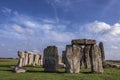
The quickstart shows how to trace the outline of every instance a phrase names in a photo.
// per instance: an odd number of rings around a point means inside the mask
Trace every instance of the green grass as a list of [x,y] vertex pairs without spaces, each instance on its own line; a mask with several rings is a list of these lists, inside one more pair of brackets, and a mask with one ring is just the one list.
[[26,73],[15,73],[12,71],[12,67],[17,64],[17,59],[0,59],[0,80],[120,80],[120,69],[114,68],[106,68],[104,69],[104,73],[102,74],[96,74],[90,73],[90,70],[82,69],[80,73],[78,74],[76,74],[64,73],[64,69],[59,69],[57,73],[48,73],[43,71],[43,68],[39,67],[30,67],[32,66],[26,67],[28,70]]

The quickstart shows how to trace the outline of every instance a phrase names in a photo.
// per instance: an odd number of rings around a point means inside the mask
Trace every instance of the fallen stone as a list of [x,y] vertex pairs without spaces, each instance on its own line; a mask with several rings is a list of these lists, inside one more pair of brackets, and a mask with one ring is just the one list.
[[116,64],[108,63],[104,66],[107,67],[118,68],[120,68],[120,65]]
[[14,72],[19,73],[23,73],[27,71],[27,69],[23,67],[17,67],[17,65],[14,69]]
[[57,68],[65,68],[66,67],[64,63],[59,63],[57,66]]

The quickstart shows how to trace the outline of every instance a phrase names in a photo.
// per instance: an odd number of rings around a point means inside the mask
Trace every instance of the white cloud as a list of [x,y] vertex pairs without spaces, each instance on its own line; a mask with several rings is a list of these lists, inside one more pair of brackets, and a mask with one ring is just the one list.
[[48,33],[52,30],[54,26],[50,24],[43,24],[42,26],[41,24],[41,29],[46,33]]
[[11,14],[12,10],[9,8],[4,7],[1,11],[6,15],[9,14]]
[[75,35],[71,33],[67,32],[59,33],[61,32],[59,32],[52,31],[47,34],[48,35],[47,38],[51,40],[53,40],[59,42],[66,42],[71,41],[71,39],[75,38]]
[[34,28],[38,26],[37,23],[35,23],[31,21],[26,20],[26,22],[24,19],[24,24],[28,27]]
[[12,24],[11,26],[17,33],[26,34],[24,35],[31,34],[31,35],[35,33],[34,32],[32,29],[28,28],[24,28],[21,26],[16,24]]
[[52,24],[56,23],[56,21],[48,19],[40,19],[45,23],[51,23]]
[[120,35],[120,23],[116,23],[116,25],[115,23],[109,32],[109,34],[113,35],[114,36]]
[[16,31],[20,33],[24,33],[25,31],[22,27],[16,24],[13,24],[11,27]]
[[99,32],[107,30],[111,28],[112,27],[108,24],[104,22],[95,21],[95,22],[87,24],[85,26],[86,29],[91,32]]

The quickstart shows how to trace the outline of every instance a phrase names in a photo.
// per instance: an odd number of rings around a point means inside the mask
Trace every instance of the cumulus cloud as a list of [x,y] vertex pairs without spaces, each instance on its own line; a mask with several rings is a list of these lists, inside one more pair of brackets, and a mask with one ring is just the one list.
[[[106,23],[104,22],[97,21],[83,25],[83,27],[80,26],[80,34],[84,35],[85,36],[81,36],[86,38],[97,39],[95,40],[104,42],[106,55],[106,59],[116,59],[114,58],[115,56],[117,60],[119,55],[118,52],[119,54],[119,48],[120,46],[118,45],[120,42],[120,23],[116,23],[112,25]],[[114,54],[115,54],[114,56],[110,56]]]
[[110,25],[104,22],[94,21],[96,22],[90,23],[85,25],[85,29],[86,27],[88,31],[93,32],[98,32],[96,33],[103,31],[105,31],[111,28]]
[[116,23],[116,25],[115,23],[109,32],[109,34],[113,35],[114,36],[120,35],[120,23]]

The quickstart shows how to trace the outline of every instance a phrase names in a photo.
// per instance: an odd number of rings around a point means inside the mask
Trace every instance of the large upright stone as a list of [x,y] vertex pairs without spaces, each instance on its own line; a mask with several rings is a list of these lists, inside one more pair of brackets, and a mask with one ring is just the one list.
[[103,42],[100,42],[99,45],[99,47],[101,51],[102,60],[103,68],[105,65],[105,58],[104,47]]
[[48,47],[44,49],[44,71],[52,72],[56,72],[58,63],[58,50],[56,46],[48,46]]
[[96,45],[96,44],[91,47],[91,53],[90,55],[91,59],[91,69],[93,73],[103,73],[103,70],[102,61],[100,48]]
[[25,51],[25,66],[28,65],[28,53],[29,52]]
[[90,51],[91,45],[85,45],[84,50],[84,58],[85,68],[91,68],[90,57]]
[[28,52],[28,65],[32,65],[33,63],[33,56],[32,52]]
[[43,55],[39,54],[39,62],[38,60],[39,66],[43,65]]
[[24,66],[25,60],[24,52],[20,51],[18,51],[18,54],[19,58],[17,66],[20,67]]
[[79,73],[80,71],[80,57],[81,59],[80,50],[81,50],[80,46],[76,45],[67,45],[66,48],[66,63],[65,61],[66,67],[66,72],[69,73]]
[[33,66],[39,66],[39,61],[40,55],[36,53],[34,53],[33,56]]

